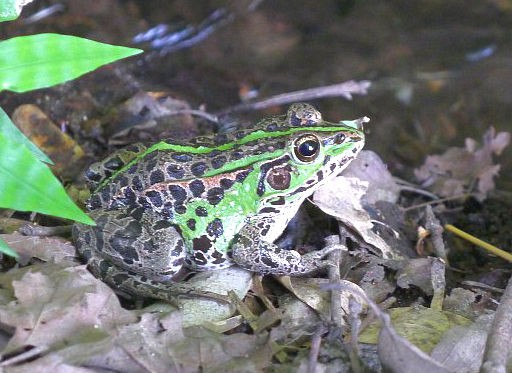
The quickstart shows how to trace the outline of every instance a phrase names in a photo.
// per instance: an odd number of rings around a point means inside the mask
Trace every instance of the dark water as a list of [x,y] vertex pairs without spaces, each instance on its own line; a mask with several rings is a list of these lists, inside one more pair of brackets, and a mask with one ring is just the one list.
[[[350,79],[371,80],[373,84],[368,96],[348,101],[342,98],[327,98],[314,101],[328,120],[352,119],[366,114],[373,119],[368,129],[368,147],[377,151],[395,173],[407,175],[429,154],[443,151],[450,146],[463,146],[466,136],[480,141],[483,133],[492,125],[499,131],[512,130],[512,50],[511,46],[512,6],[510,2],[497,0],[411,1],[404,0],[288,1],[128,1],[98,0],[93,2],[76,1],[36,1],[23,12],[25,18],[50,5],[64,4],[63,10],[41,21],[26,25],[19,22],[1,25],[0,38],[47,31],[73,34],[117,44],[132,45],[133,36],[160,24],[168,24],[170,34],[192,27],[192,39],[185,48],[164,53],[152,52],[148,43],[142,45],[148,52],[146,56],[132,61],[129,69],[143,90],[165,90],[187,100],[194,107],[203,104],[212,112],[236,104],[248,89],[257,92],[260,98],[295,90],[337,83]],[[499,186],[510,190],[512,179],[512,152],[509,148],[497,161],[503,165]],[[204,21],[216,11],[224,12],[220,20]],[[8,111],[11,101],[1,95]]]

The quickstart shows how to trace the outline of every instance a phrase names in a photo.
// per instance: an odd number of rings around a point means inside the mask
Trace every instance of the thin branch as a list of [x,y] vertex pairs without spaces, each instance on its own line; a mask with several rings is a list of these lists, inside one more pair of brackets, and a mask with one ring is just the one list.
[[237,112],[242,112],[260,110],[270,107],[296,102],[305,101],[327,97],[343,97],[348,100],[352,100],[352,95],[356,94],[361,95],[366,95],[371,82],[367,81],[356,81],[353,80],[333,85],[312,88],[298,91],[290,92],[274,96],[257,102],[245,103],[229,107],[218,113],[219,116]]
[[490,373],[507,372],[507,361],[512,349],[511,341],[512,337],[512,276],[509,280],[506,290],[501,299],[500,305],[497,308],[490,332],[488,336],[481,372]]

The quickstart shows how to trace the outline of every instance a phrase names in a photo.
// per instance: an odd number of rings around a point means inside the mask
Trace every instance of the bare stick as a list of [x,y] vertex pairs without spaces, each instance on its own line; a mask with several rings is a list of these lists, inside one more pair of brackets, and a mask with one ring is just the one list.
[[507,372],[507,360],[511,350],[512,330],[512,319],[510,315],[512,314],[512,278],[511,278],[503,295],[500,304],[497,308],[490,332],[488,336],[481,372],[488,373]]
[[269,107],[291,103],[295,102],[304,101],[326,97],[343,97],[348,100],[352,100],[352,95],[357,94],[362,95],[366,95],[367,91],[371,84],[369,81],[356,81],[353,80],[328,86],[319,87],[281,94],[257,102],[245,103],[230,107],[218,113],[219,116],[231,113],[265,109]]

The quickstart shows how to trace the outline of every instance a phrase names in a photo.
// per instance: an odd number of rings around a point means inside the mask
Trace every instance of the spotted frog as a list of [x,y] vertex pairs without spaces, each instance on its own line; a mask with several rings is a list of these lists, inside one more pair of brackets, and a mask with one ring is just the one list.
[[281,234],[304,200],[323,184],[333,180],[356,156],[364,144],[363,124],[368,118],[332,123],[323,120],[320,112],[308,104],[292,104],[286,115],[264,119],[251,128],[207,137],[199,137],[187,142],[162,141],[151,146],[135,145],[116,152],[105,160],[95,164],[85,173],[93,191],[86,207],[97,226],[74,225],[73,234],[78,250],[87,261],[92,272],[119,291],[138,296],[172,300],[173,294],[196,294],[186,282],[177,282],[176,278],[182,268],[200,271],[224,268],[235,264],[255,273],[293,276],[310,274],[327,265],[329,248],[300,255],[297,251],[280,249],[274,242]]

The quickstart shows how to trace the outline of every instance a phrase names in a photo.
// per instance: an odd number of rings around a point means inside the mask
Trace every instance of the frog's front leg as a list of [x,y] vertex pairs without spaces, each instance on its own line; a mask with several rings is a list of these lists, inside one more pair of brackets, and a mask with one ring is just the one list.
[[112,210],[94,210],[89,214],[96,222],[97,226],[89,226],[78,224],[74,226],[73,231],[74,240],[79,252],[87,261],[89,270],[97,277],[119,292],[146,298],[156,298],[175,303],[179,296],[197,296],[211,298],[226,302],[227,297],[217,294],[203,291],[195,288],[186,283],[177,282],[173,280],[182,267],[186,255],[183,239],[177,227],[157,213],[140,208],[120,208]]
[[253,224],[246,224],[238,233],[234,239],[232,247],[232,258],[241,267],[257,273],[266,274],[298,276],[310,274],[328,266],[332,264],[331,261],[322,259],[328,254],[338,248],[331,246],[321,250],[301,255],[297,251],[280,249],[278,246],[271,242],[265,241],[257,227]]

